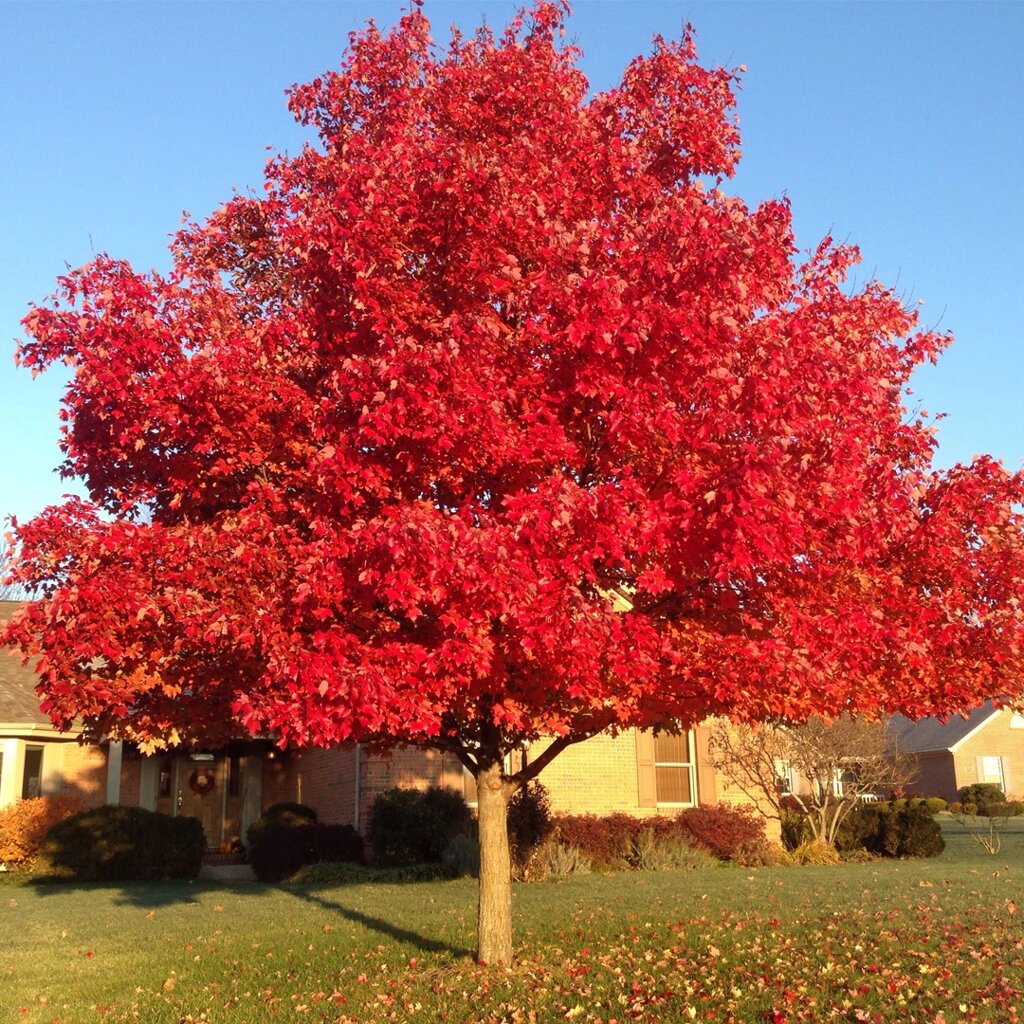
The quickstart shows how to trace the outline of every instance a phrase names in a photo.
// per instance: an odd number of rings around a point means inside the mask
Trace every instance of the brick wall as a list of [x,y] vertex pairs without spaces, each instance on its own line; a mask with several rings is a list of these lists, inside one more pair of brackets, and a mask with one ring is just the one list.
[[[552,809],[557,814],[596,814],[625,813],[637,816],[678,813],[678,807],[642,807],[638,790],[637,730],[627,730],[615,737],[603,734],[565,749],[543,771],[539,778],[548,791]],[[364,832],[375,796],[393,787],[424,789],[432,785],[446,785],[468,794],[462,765],[453,755],[411,747],[397,747],[387,755],[362,755],[360,762],[360,789],[362,794],[359,823]],[[697,742],[698,794],[702,803],[724,802],[735,806],[752,804],[747,796],[714,772],[710,764],[705,740],[699,733]],[[535,759],[546,749],[550,740],[532,744],[527,753],[529,759]],[[767,827],[768,838],[778,842],[779,823],[769,820]],[[349,810],[336,820],[352,822],[354,813]],[[264,792],[264,805],[272,802]]]
[[89,808],[102,805],[105,801],[107,774],[107,760],[105,751],[97,745],[82,745],[74,741],[60,741],[54,744],[55,754],[59,749],[59,790],[61,795],[77,800],[85,807]]
[[321,822],[335,824],[352,823],[354,815],[354,783],[355,747],[336,747],[330,749],[312,748],[290,751],[271,760],[264,759],[262,775],[262,801],[263,809],[280,802],[297,802],[313,808]]
[[906,794],[917,796],[938,796],[950,801],[957,799],[957,790],[956,769],[953,755],[947,751],[915,755],[917,775],[905,788]]
[[985,756],[1001,756],[1006,789],[1009,794],[1024,798],[1024,727],[1020,727],[1021,719],[1015,718],[1012,712],[1005,709],[973,735],[968,737],[956,751],[954,757],[956,769],[956,789],[979,782],[978,769],[978,759]]

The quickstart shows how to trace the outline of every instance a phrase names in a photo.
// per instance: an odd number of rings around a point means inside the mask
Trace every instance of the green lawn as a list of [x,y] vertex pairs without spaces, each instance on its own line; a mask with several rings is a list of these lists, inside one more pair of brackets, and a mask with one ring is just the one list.
[[688,873],[594,875],[515,887],[519,963],[510,971],[478,968],[472,961],[475,885],[471,880],[425,884],[336,887],[165,883],[124,886],[35,886],[6,881],[0,888],[3,911],[0,1021],[53,1022],[138,1021],[156,1024],[393,1021],[706,1021],[783,1024],[828,1021],[886,1024],[954,1024],[959,1021],[1017,1022],[1024,1006],[1024,820],[1010,822],[1000,855],[988,856],[955,821],[944,821],[949,849],[937,860],[751,870],[731,867]]

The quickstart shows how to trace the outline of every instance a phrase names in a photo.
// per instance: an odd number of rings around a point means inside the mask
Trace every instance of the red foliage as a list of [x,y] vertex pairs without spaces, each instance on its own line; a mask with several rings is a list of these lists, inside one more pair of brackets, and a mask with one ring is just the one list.
[[552,838],[565,845],[575,847],[588,856],[596,868],[618,868],[633,857],[636,845],[642,832],[652,832],[660,839],[682,839],[691,845],[701,847],[722,860],[742,859],[742,852],[766,845],[765,824],[749,807],[736,807],[721,804],[710,806],[700,806],[684,810],[676,817],[654,816],[641,818],[618,813],[605,816],[585,815],[563,815],[555,818]]
[[21,867],[30,866],[36,857],[45,836],[54,825],[82,810],[82,806],[75,801],[57,796],[42,796],[34,798],[20,800],[0,810],[0,863]]
[[765,819],[756,815],[752,808],[746,806],[736,807],[724,804],[693,807],[682,811],[675,821],[681,835],[691,843],[704,848],[722,860],[735,860],[746,849],[766,844]]
[[585,854],[596,868],[620,868],[629,855],[632,843],[646,824],[643,820],[624,814],[613,814],[607,816],[583,815],[564,815],[555,818],[552,838],[563,845],[573,847]]
[[933,429],[904,408],[901,391],[915,367],[937,355],[949,339],[921,331],[898,295],[874,281],[856,290],[844,280],[858,253],[827,238],[806,261],[796,261],[789,206],[779,199],[751,208],[711,183],[731,173],[739,155],[731,71],[701,67],[689,36],[632,62],[616,88],[593,94],[560,36],[562,5],[540,2],[497,37],[486,31],[436,50],[418,5],[392,31],[359,33],[339,69],[291,91],[293,113],[318,131],[321,145],[270,161],[263,193],[240,196],[176,236],[170,275],[143,274],[105,255],[59,279],[57,296],[28,313],[19,360],[34,372],[67,361],[74,375],[64,400],[66,473],[83,476],[90,492],[19,526],[14,580],[45,596],[7,629],[7,640],[38,661],[45,706],[59,725],[77,718],[102,735],[204,737],[273,732],[300,745],[379,737],[461,746],[491,763],[526,740],[723,715],[742,717],[951,712],[1024,691],[1022,479],[986,458],[946,471],[932,469]]

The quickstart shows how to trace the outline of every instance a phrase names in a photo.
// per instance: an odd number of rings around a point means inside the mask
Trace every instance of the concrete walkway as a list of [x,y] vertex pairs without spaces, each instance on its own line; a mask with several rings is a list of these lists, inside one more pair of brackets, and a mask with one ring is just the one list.
[[247,864],[203,864],[199,876],[199,880],[210,881],[235,882],[255,882],[256,878],[251,866]]

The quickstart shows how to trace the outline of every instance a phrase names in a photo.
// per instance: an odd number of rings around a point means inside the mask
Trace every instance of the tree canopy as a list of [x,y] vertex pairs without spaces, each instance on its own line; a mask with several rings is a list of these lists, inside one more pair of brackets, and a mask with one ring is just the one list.
[[937,356],[950,339],[918,328],[914,311],[882,283],[847,284],[858,250],[826,239],[808,256],[797,255],[787,200],[750,207],[725,188],[740,155],[731,71],[701,67],[690,35],[631,61],[617,87],[591,94],[573,47],[560,42],[563,6],[541,1],[497,35],[486,28],[439,49],[418,6],[386,34],[371,26],[354,36],[339,69],[290,90],[290,108],[319,141],[268,162],[263,193],[242,195],[175,235],[171,273],[141,273],[105,255],[60,279],[57,295],[28,314],[19,359],[34,372],[62,360],[74,368],[64,403],[64,472],[84,479],[89,493],[19,525],[15,579],[43,597],[8,628],[7,639],[38,660],[46,708],[59,724],[76,717],[103,734],[184,740],[269,731],[296,745],[368,739],[438,744],[481,768],[524,741],[552,735],[567,743],[607,729],[693,723],[712,713],[750,720],[864,713],[947,714],[1021,691],[1022,479],[986,457],[944,472],[933,468],[934,427],[905,408],[904,392],[914,367]]

